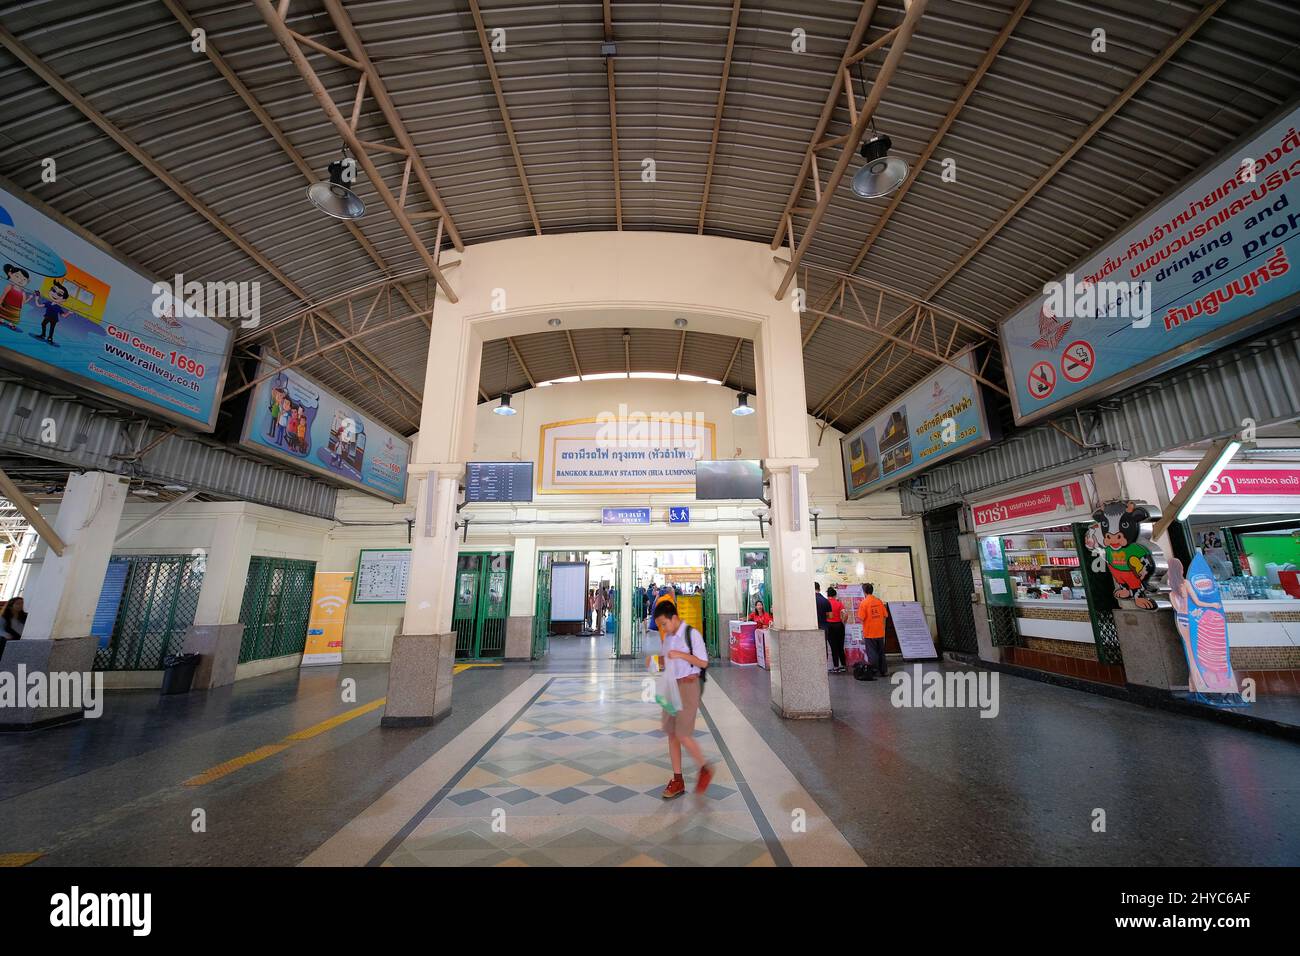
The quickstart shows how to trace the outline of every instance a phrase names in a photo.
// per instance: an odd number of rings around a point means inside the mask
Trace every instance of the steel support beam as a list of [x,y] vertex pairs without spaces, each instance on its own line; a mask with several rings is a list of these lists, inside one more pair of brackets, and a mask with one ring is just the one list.
[[9,500],[56,555],[61,557],[66,549],[66,544],[40,513],[37,507],[13,481],[4,470],[0,468],[0,495]]
[[173,500],[165,504],[152,514],[143,519],[118,535],[114,543],[114,547],[120,546],[129,539],[178,509],[198,495],[198,491],[190,490]]

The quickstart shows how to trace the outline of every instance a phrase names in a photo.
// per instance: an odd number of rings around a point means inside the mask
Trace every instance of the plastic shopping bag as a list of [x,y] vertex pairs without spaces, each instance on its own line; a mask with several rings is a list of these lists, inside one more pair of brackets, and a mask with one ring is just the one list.
[[657,677],[655,698],[657,702],[665,712],[671,716],[676,714],[682,709],[682,702],[677,682],[666,669]]

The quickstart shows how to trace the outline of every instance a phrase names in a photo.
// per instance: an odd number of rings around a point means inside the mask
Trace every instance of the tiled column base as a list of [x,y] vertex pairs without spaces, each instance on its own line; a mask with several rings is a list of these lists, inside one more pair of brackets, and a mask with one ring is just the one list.
[[719,652],[723,661],[728,661],[730,657],[730,622],[739,616],[733,614],[718,613],[717,618],[717,633],[719,637]]
[[506,639],[504,651],[504,661],[527,661],[531,659],[532,651],[533,630],[534,616],[512,616],[507,618],[506,625]]
[[204,690],[232,684],[235,680],[245,625],[237,623],[224,625],[193,625],[186,634],[183,647],[184,653],[197,653],[202,656],[191,687],[195,690]]
[[[98,638],[87,636],[55,640],[26,639],[8,642],[0,659],[0,673],[11,675],[4,680],[17,688],[20,673],[26,678],[42,673],[48,682],[52,674],[91,673],[98,644]],[[14,731],[33,730],[81,719],[84,712],[79,708],[27,707],[8,706],[7,702],[0,709],[0,731]]]
[[801,719],[829,718],[831,714],[825,637],[821,630],[779,631],[774,628],[769,630],[768,649],[772,656],[771,679],[772,706],[777,713],[786,718]]
[[1113,615],[1120,644],[1127,683],[1165,690],[1187,690],[1189,678],[1186,654],[1171,611],[1154,611],[1121,609],[1114,610]]
[[451,711],[452,675],[456,637],[454,633],[431,635],[398,634],[394,638],[385,713],[380,725],[389,727],[430,725]]

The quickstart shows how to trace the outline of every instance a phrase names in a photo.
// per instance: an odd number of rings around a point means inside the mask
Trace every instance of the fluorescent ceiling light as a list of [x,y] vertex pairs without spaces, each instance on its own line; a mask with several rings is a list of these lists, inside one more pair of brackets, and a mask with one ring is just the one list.
[[1240,449],[1243,444],[1239,441],[1234,440],[1228,442],[1211,468],[1203,477],[1191,495],[1179,510],[1176,517],[1180,521],[1186,521],[1195,510],[1211,485],[1216,481],[1225,466]]

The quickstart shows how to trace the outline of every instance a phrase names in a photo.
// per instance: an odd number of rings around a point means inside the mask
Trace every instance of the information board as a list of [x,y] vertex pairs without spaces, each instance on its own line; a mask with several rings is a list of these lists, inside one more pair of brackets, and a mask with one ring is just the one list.
[[504,503],[509,502],[531,502],[533,498],[533,462],[471,462],[467,464],[466,477],[466,502]]
[[411,553],[409,549],[363,549],[360,553],[356,575],[353,604],[381,604],[402,603],[406,602]]
[[905,660],[918,660],[933,659],[938,656],[921,606],[918,602],[893,601],[888,603],[889,612],[893,622],[901,653]]
[[585,562],[556,562],[551,567],[551,597],[550,620],[554,622],[582,622],[587,619],[586,604],[589,569]]

